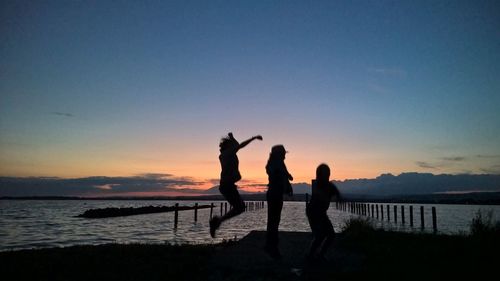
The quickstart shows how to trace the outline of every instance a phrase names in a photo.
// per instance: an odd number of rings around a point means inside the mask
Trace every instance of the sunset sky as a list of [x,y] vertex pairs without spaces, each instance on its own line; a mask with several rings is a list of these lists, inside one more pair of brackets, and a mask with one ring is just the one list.
[[215,186],[220,173],[218,144],[221,137],[231,131],[240,141],[260,133],[265,140],[253,142],[239,153],[240,169],[246,184],[266,182],[265,166],[271,146],[283,143],[289,152],[286,163],[296,182],[309,182],[318,164],[324,162],[332,166],[334,179],[372,178],[384,173],[397,174],[410,171],[436,173],[500,173],[500,1],[102,1],[0,1],[0,176],[81,178],[94,176],[123,177],[151,174],[167,174],[176,179],[188,178],[198,182],[195,189]]

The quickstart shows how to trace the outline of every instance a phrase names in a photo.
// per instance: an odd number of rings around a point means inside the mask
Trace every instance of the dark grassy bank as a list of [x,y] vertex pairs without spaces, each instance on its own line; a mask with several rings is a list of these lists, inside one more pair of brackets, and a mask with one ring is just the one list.
[[0,262],[2,269],[2,280],[91,280],[198,280],[207,273],[207,264],[217,247],[206,245],[202,246],[188,245],[179,246],[165,245],[127,245],[111,244],[96,246],[75,246],[75,247],[17,251],[0,253]]
[[347,233],[339,243],[338,250],[358,254],[362,261],[361,266],[357,271],[357,275],[385,277],[399,277],[403,279],[424,280],[428,278],[435,278],[462,277],[466,276],[475,278],[498,275],[498,271],[500,248],[500,236],[487,235],[483,236],[453,236],[426,234],[412,234],[370,230],[357,233]]
[[2,269],[2,280],[215,280],[341,280],[375,278],[379,280],[422,280],[447,278],[473,278],[478,280],[498,274],[500,247],[500,232],[482,231],[470,236],[456,236],[398,233],[375,230],[362,221],[353,221],[348,225],[343,233],[339,234],[335,247],[328,254],[329,261],[317,262],[306,262],[303,257],[311,237],[309,233],[282,233],[280,243],[283,253],[283,260],[275,261],[266,256],[261,249],[265,232],[253,232],[240,241],[213,245],[122,245],[80,246],[64,248],[16,251],[0,253],[0,262]]

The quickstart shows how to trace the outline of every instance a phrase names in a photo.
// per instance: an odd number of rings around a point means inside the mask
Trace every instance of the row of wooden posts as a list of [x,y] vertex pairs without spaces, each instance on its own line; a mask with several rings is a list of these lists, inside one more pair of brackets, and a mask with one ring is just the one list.
[[[342,202],[336,202],[336,209],[354,214],[366,216],[376,219],[391,221],[391,208],[389,204],[385,205],[376,203],[366,203],[358,202],[344,201]],[[245,202],[245,207],[246,211],[252,211],[261,209],[265,207],[264,201],[252,201],[248,202]],[[433,232],[437,232],[437,224],[436,207],[431,207]],[[424,206],[420,206],[420,227],[423,231],[425,229]],[[228,212],[228,202],[220,202],[220,217]],[[414,217],[413,206],[409,205],[409,223],[412,228],[414,225]],[[177,228],[178,220],[179,204],[176,202],[174,212],[174,227]],[[406,224],[405,217],[405,206],[400,204],[400,219],[402,224]],[[393,205],[393,219],[395,223],[398,223],[398,205]],[[198,203],[195,203],[194,208],[194,221],[197,222],[198,218]],[[213,217],[214,208],[217,208],[214,203],[210,203],[210,207],[203,207],[206,208],[210,208],[210,218]],[[308,194],[306,194],[306,204],[308,201]],[[386,210],[384,214],[384,206]]]
[[[384,204],[371,203],[351,202],[336,202],[336,209],[349,212],[354,214],[366,216],[377,219],[384,220]],[[431,210],[432,216],[432,221],[433,231],[436,232],[437,230],[437,223],[436,208],[432,206]],[[424,211],[424,206],[420,206],[420,227],[422,230],[425,229]],[[414,225],[413,206],[408,206],[409,210],[409,223],[412,228]],[[401,223],[404,224],[406,223],[405,218],[405,206],[400,204],[400,215]],[[385,205],[386,210],[385,215],[386,220],[390,222],[391,220],[391,208],[389,204]],[[394,205],[393,208],[393,217],[394,223],[398,223],[398,206]]]
[[[258,210],[264,208],[264,202],[262,201],[251,201],[249,202],[245,202],[245,210],[247,211],[251,211]],[[179,203],[175,203],[174,216],[174,228],[177,228],[178,222]],[[228,212],[228,203],[226,202],[221,202],[220,205],[220,216],[222,216]],[[198,218],[198,210],[200,209],[198,203],[195,203],[194,208],[194,222],[197,222]],[[211,217],[212,219],[213,215],[214,208],[217,208],[214,203],[211,203],[209,209],[210,207],[210,219]],[[229,206],[229,209],[231,209],[231,206]]]

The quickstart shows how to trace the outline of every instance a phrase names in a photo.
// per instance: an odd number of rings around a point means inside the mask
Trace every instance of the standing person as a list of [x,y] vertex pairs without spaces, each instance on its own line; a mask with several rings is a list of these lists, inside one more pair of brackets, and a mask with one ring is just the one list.
[[283,203],[283,193],[293,195],[293,191],[289,181],[293,180],[292,176],[288,171],[284,162],[286,151],[283,145],[276,145],[272,147],[269,159],[266,166],[266,173],[267,171],[269,181],[267,195],[268,211],[267,232],[265,250],[272,258],[277,259],[282,258],[278,247],[279,238],[278,235],[278,231]]
[[336,197],[337,201],[340,201],[340,194],[336,186],[329,181],[330,173],[330,168],[325,164],[320,164],[316,170],[316,179],[312,181],[312,194],[310,202],[306,205],[306,213],[313,235],[313,239],[311,243],[308,255],[308,259],[317,259],[326,260],[325,254],[330,246],[333,242],[335,237],[335,232],[331,222],[327,214],[332,197]]
[[242,178],[238,168],[239,164],[237,153],[241,148],[243,148],[255,139],[262,140],[262,136],[258,135],[251,138],[240,143],[236,140],[231,132],[229,132],[227,137],[222,138],[219,145],[220,149],[220,153],[219,158],[221,166],[221,171],[219,191],[230,204],[232,206],[231,210],[221,217],[216,216],[211,219],[209,223],[210,227],[210,235],[215,238],[215,233],[223,221],[224,221],[240,214],[245,211],[245,204],[240,195],[237,189],[236,182]]

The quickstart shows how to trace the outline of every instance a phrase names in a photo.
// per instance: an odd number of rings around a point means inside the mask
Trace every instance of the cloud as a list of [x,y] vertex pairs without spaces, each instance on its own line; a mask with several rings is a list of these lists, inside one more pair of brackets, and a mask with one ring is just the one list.
[[51,112],[52,115],[55,115],[65,117],[75,117],[74,115],[70,113],[58,112]]
[[144,173],[146,174],[141,174],[137,176],[151,179],[160,179],[174,176],[170,174],[154,173]]
[[433,165],[427,162],[422,161],[418,161],[416,162],[417,166],[418,166],[422,168],[433,169],[438,169],[438,166],[437,165]]
[[369,89],[370,89],[375,92],[382,94],[386,94],[390,93],[390,90],[387,88],[376,82],[372,82],[368,84]]
[[436,169],[450,167],[454,166],[457,162],[461,162],[466,160],[468,158],[461,156],[453,156],[451,157],[444,157],[436,158],[440,160],[433,163],[424,161],[419,161],[415,162],[418,167],[429,169]]
[[481,158],[488,158],[493,159],[500,158],[500,155],[484,155],[478,154],[480,155],[476,155],[476,157]]
[[397,77],[402,78],[406,78],[407,76],[407,71],[404,70],[400,68],[391,68],[383,67],[379,67],[377,68],[368,68],[368,71],[371,73],[380,74],[378,75]]
[[214,185],[219,185],[220,181],[220,179],[216,178],[218,179],[209,179],[206,181]]
[[0,196],[102,196],[136,194],[148,195],[149,194],[155,195],[173,193],[203,193],[203,190],[196,188],[205,182],[199,182],[187,177],[174,177],[169,174],[142,174],[142,175],[127,177],[93,177],[66,179],[50,177],[0,177]]
[[491,165],[491,166],[487,168],[481,168],[480,171],[481,171],[488,174],[494,174],[499,175],[500,173],[500,164]]
[[456,162],[463,161],[467,158],[459,156],[457,157],[443,157],[439,159],[441,159],[447,161],[451,161]]

